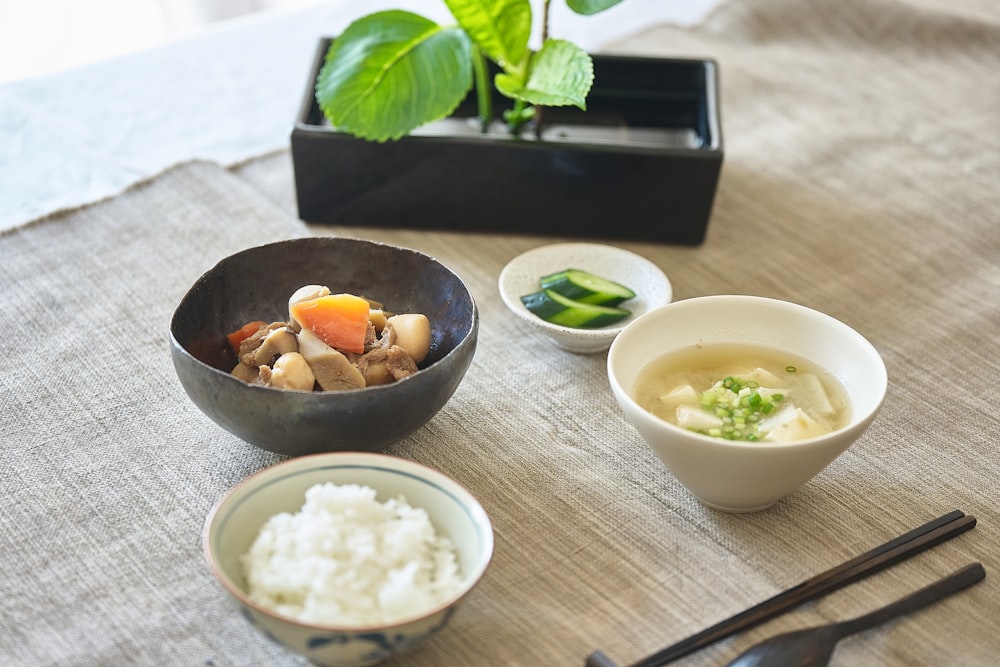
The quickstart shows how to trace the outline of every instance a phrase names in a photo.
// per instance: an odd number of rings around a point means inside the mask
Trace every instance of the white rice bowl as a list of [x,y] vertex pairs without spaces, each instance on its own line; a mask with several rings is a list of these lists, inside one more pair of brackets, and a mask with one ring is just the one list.
[[375,490],[367,486],[326,482],[308,487],[302,507],[297,513],[282,512],[271,517],[263,526],[247,552],[240,559],[251,600],[278,613],[308,624],[356,627],[393,623],[425,613],[457,594],[463,587],[455,549],[449,539],[437,534],[425,510],[410,506],[404,496],[378,502]]

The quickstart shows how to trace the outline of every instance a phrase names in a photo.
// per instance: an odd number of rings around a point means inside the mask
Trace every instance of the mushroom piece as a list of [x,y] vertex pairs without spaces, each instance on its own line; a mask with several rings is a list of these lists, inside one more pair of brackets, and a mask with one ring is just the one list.
[[[269,386],[287,389],[292,389],[306,391],[312,391],[316,382],[316,377],[305,359],[299,352],[289,352],[281,355],[270,369],[268,381]],[[262,366],[262,370],[268,367]],[[265,370],[262,375],[266,374]]]
[[288,301],[289,315],[288,323],[292,330],[296,332],[301,330],[301,324],[296,321],[291,311],[291,307],[296,303],[310,300],[324,296],[330,295],[331,291],[328,287],[320,285],[307,285],[301,287],[292,294]]
[[383,334],[383,339],[389,331],[389,345],[397,345],[405,350],[417,365],[421,363],[429,353],[431,341],[431,328],[428,318],[422,314],[399,314],[388,317]]
[[298,350],[298,342],[295,334],[289,327],[283,327],[274,330],[267,334],[255,352],[254,357],[257,366],[269,365],[275,358]]
[[260,365],[256,360],[256,352],[263,342],[263,340],[275,330],[285,328],[288,324],[284,322],[272,322],[272,323],[262,326],[250,336],[243,340],[240,344],[238,357],[239,361],[247,365],[256,367]]
[[303,329],[299,334],[299,352],[308,363],[314,374],[317,383],[323,391],[332,391],[362,388],[366,386],[364,377],[359,369],[343,354],[323,341],[308,329]]

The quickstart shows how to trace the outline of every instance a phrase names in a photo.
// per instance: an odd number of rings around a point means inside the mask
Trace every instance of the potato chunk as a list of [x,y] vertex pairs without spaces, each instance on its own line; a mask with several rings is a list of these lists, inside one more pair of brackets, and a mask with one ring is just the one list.
[[413,361],[418,364],[424,360],[429,352],[431,343],[431,329],[429,320],[424,314],[398,314],[388,318],[385,327],[391,331],[389,342],[403,348]]

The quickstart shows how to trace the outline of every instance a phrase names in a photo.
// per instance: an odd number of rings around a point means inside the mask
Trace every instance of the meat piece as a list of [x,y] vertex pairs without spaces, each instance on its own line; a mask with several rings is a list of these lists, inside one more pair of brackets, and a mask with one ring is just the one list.
[[387,359],[388,357],[388,348],[384,347],[375,347],[360,357],[356,362],[359,369],[365,377],[366,386],[372,386],[391,383],[394,379],[388,367]]
[[[414,327],[408,326],[411,322],[402,316],[394,316],[389,318],[380,336],[361,358],[354,361],[365,378],[368,387],[397,381],[418,371],[417,362],[413,357],[411,350],[405,348],[403,343],[412,338],[411,333]],[[427,350],[418,339],[416,352],[421,355],[421,359],[426,356]],[[393,323],[396,318],[402,318],[396,322],[403,322],[403,326],[394,327]],[[418,333],[423,327],[416,326]],[[419,316],[426,323],[425,316]],[[400,336],[405,331],[405,336]]]
[[400,380],[418,371],[416,363],[406,350],[397,345],[393,345],[387,351],[386,363],[388,371],[396,381]]
[[370,349],[378,340],[377,336],[376,329],[373,322],[369,319],[368,326],[366,332],[364,345],[366,350]]
[[260,376],[259,371],[257,368],[239,362],[234,368],[230,374],[246,383],[255,384],[263,384],[263,381]]

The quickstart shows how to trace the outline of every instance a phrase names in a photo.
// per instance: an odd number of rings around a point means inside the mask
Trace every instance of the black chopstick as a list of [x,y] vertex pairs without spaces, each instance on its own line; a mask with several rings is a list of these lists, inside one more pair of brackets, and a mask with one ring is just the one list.
[[[815,599],[875,573],[975,527],[976,519],[958,510],[954,510],[854,558],[817,575],[754,606],[632,664],[628,667],[660,667],[724,638],[767,621],[794,607]],[[585,662],[585,667],[616,667],[618,666],[600,651],[594,651]]]

